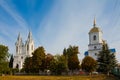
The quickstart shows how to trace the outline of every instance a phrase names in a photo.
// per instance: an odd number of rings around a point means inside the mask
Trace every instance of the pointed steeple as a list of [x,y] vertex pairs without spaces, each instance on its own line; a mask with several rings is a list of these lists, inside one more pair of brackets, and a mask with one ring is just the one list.
[[23,44],[22,41],[22,36],[21,38],[20,32],[19,32],[16,43],[14,44],[18,45],[16,44],[22,45]]
[[32,40],[32,35],[31,31],[29,31],[28,38],[28,40]]
[[17,40],[20,41],[21,39],[20,32],[19,32]]
[[94,16],[93,28],[94,27],[96,27],[96,20]]

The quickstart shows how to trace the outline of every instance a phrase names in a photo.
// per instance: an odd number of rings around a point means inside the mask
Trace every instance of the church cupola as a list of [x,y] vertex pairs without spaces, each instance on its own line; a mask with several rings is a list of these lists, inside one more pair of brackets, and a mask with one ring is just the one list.
[[89,44],[91,44],[102,43],[102,31],[98,26],[97,28],[96,21],[94,18],[93,27],[89,32]]
[[92,33],[98,32],[102,32],[100,28],[96,26],[96,20],[94,18],[93,27],[90,31],[89,34]]

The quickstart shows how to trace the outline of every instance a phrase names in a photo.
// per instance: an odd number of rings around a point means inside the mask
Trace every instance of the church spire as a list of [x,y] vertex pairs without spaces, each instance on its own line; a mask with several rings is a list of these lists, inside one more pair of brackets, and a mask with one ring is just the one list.
[[94,27],[96,27],[96,20],[94,16],[93,28]]
[[31,31],[29,31],[28,38],[28,40],[32,40],[32,35]]
[[20,37],[20,34],[19,32],[17,40],[18,39],[19,41]]
[[23,43],[22,42],[22,38],[20,34],[20,32],[19,32],[16,43],[14,44],[17,44],[22,45]]
[[20,32],[19,32],[17,40],[20,41],[21,39]]

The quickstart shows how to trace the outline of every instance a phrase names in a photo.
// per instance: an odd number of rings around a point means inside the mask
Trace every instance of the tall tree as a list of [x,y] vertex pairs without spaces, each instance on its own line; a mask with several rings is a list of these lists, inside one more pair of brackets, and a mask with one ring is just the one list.
[[65,57],[65,61],[66,71],[68,71],[68,55],[66,47],[65,49],[64,47],[63,54]]
[[63,54],[65,57],[66,57],[69,70],[73,70],[71,71],[78,69],[79,69],[79,62],[78,55],[79,51],[78,46],[72,46],[70,45],[68,49],[64,49]]
[[43,71],[45,66],[44,62],[45,64],[45,51],[43,47],[38,47],[33,53],[32,59],[33,63],[33,67],[35,72],[39,72],[39,70]]
[[65,59],[66,58],[62,55],[55,55],[54,58],[50,63],[50,68],[51,72],[56,74],[59,75],[66,70]]
[[9,68],[8,59],[9,55],[8,51],[8,47],[4,45],[0,45],[0,73],[6,73],[7,72]]
[[100,72],[107,73],[109,76],[109,72],[114,68],[115,68],[117,62],[115,56],[115,54],[110,52],[110,51],[107,44],[104,44],[102,48],[102,52],[101,50],[98,56],[98,66],[99,64],[98,71]]
[[50,54],[47,54],[45,58],[45,69],[49,69],[50,68],[50,64],[51,62],[54,58],[54,56]]
[[13,62],[14,58],[13,57],[13,53],[10,58],[9,64],[9,68],[13,68]]
[[97,66],[97,61],[92,58],[93,57],[87,56],[82,60],[81,68],[82,66],[82,69],[90,73],[96,70]]

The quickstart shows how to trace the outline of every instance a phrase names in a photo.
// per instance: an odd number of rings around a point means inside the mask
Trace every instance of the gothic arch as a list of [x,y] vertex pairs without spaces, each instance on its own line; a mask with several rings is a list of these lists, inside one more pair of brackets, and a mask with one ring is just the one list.
[[19,69],[19,64],[18,65],[17,63],[16,68]]

